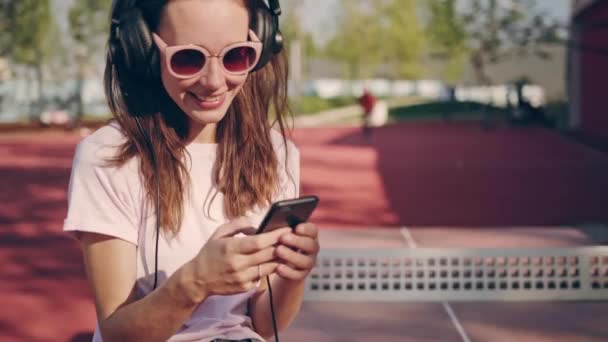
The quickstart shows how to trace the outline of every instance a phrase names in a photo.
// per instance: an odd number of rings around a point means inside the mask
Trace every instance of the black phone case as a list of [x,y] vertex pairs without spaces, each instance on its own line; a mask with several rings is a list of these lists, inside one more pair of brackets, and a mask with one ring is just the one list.
[[299,224],[307,221],[316,207],[319,201],[318,196],[305,196],[299,198],[275,202],[268,211],[258,229],[257,233],[268,231],[281,227],[289,226],[289,227],[294,228]]

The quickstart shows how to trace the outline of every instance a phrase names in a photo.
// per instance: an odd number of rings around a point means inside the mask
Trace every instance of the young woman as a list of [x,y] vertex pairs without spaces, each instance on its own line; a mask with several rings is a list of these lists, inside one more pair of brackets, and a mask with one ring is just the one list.
[[115,0],[112,9],[112,21],[105,77],[106,95],[115,120],[81,141],[76,151],[69,190],[69,207],[64,229],[76,235],[81,242],[87,274],[94,293],[98,322],[94,341],[258,341],[273,335],[269,292],[262,279],[269,275],[278,330],[285,327],[295,318],[301,303],[305,278],[314,265],[319,248],[316,225],[309,223],[298,225],[294,231],[287,227],[256,235],[251,233],[273,201],[299,196],[299,154],[294,145],[285,138],[283,116],[286,112],[286,62],[280,47],[276,17],[262,0]]

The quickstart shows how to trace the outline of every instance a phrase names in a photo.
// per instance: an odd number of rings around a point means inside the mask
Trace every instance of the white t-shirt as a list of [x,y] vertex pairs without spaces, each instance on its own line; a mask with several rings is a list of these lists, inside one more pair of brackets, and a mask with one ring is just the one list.
[[[76,149],[68,193],[68,211],[63,230],[70,232],[93,232],[123,239],[137,246],[137,277],[136,286],[140,297],[152,291],[154,279],[155,230],[156,224],[154,208],[146,202],[137,158],[133,158],[119,168],[107,166],[106,159],[116,154],[117,148],[125,138],[115,123],[103,127],[81,141]],[[187,162],[191,177],[191,189],[185,199],[183,222],[176,238],[169,238],[161,233],[158,251],[158,280],[160,284],[184,264],[194,257],[218,227],[227,221],[223,209],[223,194],[216,192],[212,182],[212,172],[215,161],[217,145],[192,143],[186,147],[191,157],[191,162]],[[246,313],[248,299],[256,290],[236,295],[208,297],[169,341],[209,341],[215,338],[235,339],[254,338],[264,340],[253,331],[250,317]],[[271,137],[279,163],[279,190],[274,201],[299,196],[299,152],[291,142],[287,142],[287,172],[285,168],[285,145],[280,134],[273,130]],[[259,224],[268,208],[256,208],[246,215],[255,227]],[[98,326],[93,341],[101,341]]]

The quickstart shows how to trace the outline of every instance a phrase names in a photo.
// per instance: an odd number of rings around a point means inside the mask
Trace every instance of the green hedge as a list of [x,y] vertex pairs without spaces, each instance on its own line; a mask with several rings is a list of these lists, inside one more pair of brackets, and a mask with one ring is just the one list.
[[338,97],[326,99],[314,96],[302,96],[304,97],[290,98],[290,107],[294,115],[304,115],[318,113],[318,112],[335,108],[356,104],[358,100],[354,97]]

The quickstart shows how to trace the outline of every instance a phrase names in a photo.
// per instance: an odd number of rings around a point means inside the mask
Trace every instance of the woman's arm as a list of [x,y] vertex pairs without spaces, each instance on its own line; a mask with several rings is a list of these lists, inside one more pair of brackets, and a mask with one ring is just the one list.
[[87,275],[94,293],[99,325],[103,339],[107,341],[133,341],[137,340],[156,341],[167,341],[190,316],[197,305],[207,297],[200,288],[194,286],[187,264],[179,269],[154,291],[139,300],[133,299],[136,276],[136,246],[120,239],[93,233],[82,233],[81,239]]
[[[277,275],[271,275],[270,277],[273,295],[273,300],[277,329],[280,331],[286,328],[293,321],[300,309],[304,290],[305,280],[299,280],[293,281],[284,279]],[[274,335],[270,305],[269,291],[266,289],[260,291],[250,299],[250,312],[256,332],[266,339],[270,338]],[[266,279],[262,280],[266,285]]]
[[236,220],[220,226],[195,257],[177,270],[156,289],[141,299],[134,298],[134,288],[136,281],[136,246],[121,239],[93,233],[81,233],[86,271],[94,293],[99,324],[103,339],[109,341],[165,341],[171,337],[191,315],[195,308],[210,295],[229,295],[245,292],[253,288],[258,277],[258,264],[263,276],[273,273],[278,265],[273,260],[276,246],[281,235],[289,232],[290,228],[278,229],[267,233],[239,238],[232,237],[237,233],[252,229],[247,221]]
[[[277,274],[270,276],[271,282],[275,316],[278,330],[283,330],[293,321],[300,309],[302,301],[306,276],[315,265],[316,257],[320,249],[318,241],[318,230],[315,224],[306,223],[297,226],[294,232],[282,235],[280,239],[280,244],[276,250],[276,256],[281,264],[276,269]],[[250,313],[256,332],[265,338],[269,338],[274,335],[270,305],[269,291],[263,288],[250,299]]]

